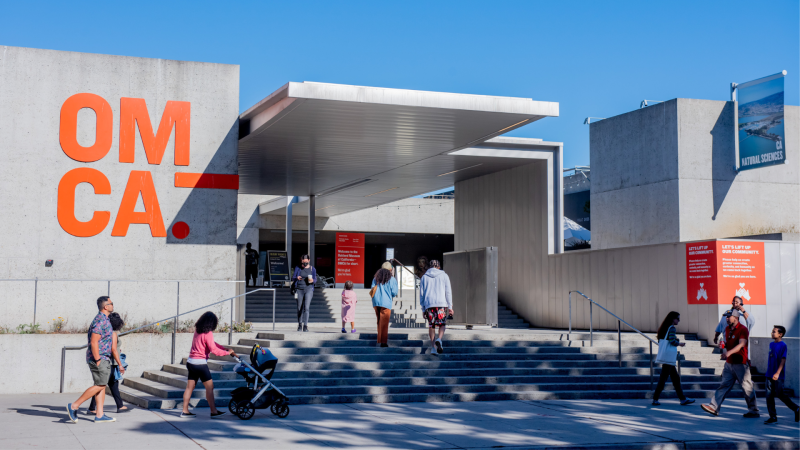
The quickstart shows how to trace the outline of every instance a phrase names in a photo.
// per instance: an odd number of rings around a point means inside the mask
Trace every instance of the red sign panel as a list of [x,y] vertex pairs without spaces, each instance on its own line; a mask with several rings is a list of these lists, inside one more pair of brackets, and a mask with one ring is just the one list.
[[762,242],[740,241],[709,241],[686,244],[687,292],[688,304],[728,304],[736,294],[743,298],[746,304],[766,305],[764,246]]
[[335,280],[337,284],[344,283],[351,280],[354,284],[364,284],[365,238],[364,233],[336,233],[336,267]]

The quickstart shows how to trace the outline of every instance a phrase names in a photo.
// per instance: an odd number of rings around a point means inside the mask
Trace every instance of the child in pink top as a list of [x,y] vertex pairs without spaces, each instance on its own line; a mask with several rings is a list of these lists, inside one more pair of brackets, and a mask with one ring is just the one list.
[[342,333],[346,333],[345,328],[346,321],[351,323],[351,333],[357,333],[354,325],[355,313],[357,298],[356,294],[353,290],[353,282],[348,280],[345,284],[345,290],[342,291]]
[[205,390],[205,396],[211,410],[211,417],[216,418],[226,413],[216,410],[213,390],[214,385],[211,373],[208,367],[208,357],[210,353],[219,356],[237,356],[233,350],[228,350],[213,341],[213,331],[217,328],[218,320],[216,315],[211,312],[205,312],[196,323],[190,354],[186,364],[188,372],[188,381],[183,397],[183,407],[182,418],[192,418],[197,416],[189,411],[189,403],[194,389],[198,380],[203,383]]

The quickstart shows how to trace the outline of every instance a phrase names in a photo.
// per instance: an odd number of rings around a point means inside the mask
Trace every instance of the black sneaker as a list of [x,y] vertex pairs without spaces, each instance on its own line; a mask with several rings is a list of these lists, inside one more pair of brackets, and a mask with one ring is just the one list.
[[661,405],[659,401],[657,400],[653,400],[652,403],[653,406],[659,406]]
[[773,424],[778,422],[777,418],[775,417],[771,417],[766,421],[763,423],[768,424]]
[[297,330],[298,332],[302,331],[302,324],[298,324]]
[[196,414],[190,412],[188,413],[184,413],[182,412],[180,416],[182,418],[195,418],[196,416]]
[[743,418],[756,418],[760,417],[760,414],[758,413],[753,412],[750,412],[743,414]]
[[209,416],[212,418],[216,418],[220,417],[227,414],[226,413],[226,412],[217,410],[219,411],[215,412],[217,413],[213,413]]
[[302,329],[303,332],[307,332],[309,331],[307,326],[305,324]]

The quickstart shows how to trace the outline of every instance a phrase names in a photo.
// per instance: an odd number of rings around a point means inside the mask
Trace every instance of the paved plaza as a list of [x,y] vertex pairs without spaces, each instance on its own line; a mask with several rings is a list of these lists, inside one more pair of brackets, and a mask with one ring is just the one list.
[[312,449],[331,448],[385,449],[596,448],[610,449],[645,448],[673,449],[698,448],[797,448],[800,429],[786,408],[779,406],[780,423],[772,426],[764,425],[767,405],[759,398],[762,419],[743,419],[740,415],[746,411],[743,399],[727,399],[721,417],[712,417],[702,412],[697,404],[686,407],[679,406],[677,400],[665,400],[659,408],[652,408],[648,400],[518,401],[489,402],[293,405],[289,417],[279,420],[266,410],[259,410],[252,420],[242,421],[232,415],[211,421],[205,408],[196,409],[196,419],[179,419],[180,410],[146,410],[137,408],[117,415],[109,402],[109,415],[119,418],[117,423],[95,424],[82,408],[78,425],[67,422],[64,406],[79,394],[0,395],[0,449],[139,449],[143,448],[194,449]]

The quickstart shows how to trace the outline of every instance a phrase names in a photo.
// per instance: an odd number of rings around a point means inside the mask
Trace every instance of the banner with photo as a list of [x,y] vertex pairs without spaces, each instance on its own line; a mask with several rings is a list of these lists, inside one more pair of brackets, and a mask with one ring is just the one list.
[[784,101],[784,77],[782,73],[777,76],[766,77],[764,81],[758,80],[748,83],[744,83],[737,87],[737,120],[738,146],[736,166],[738,170],[747,170],[785,163]]

